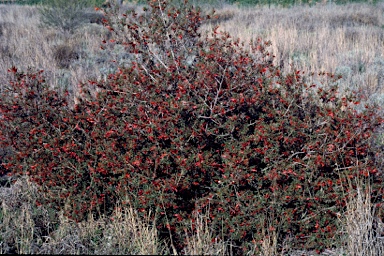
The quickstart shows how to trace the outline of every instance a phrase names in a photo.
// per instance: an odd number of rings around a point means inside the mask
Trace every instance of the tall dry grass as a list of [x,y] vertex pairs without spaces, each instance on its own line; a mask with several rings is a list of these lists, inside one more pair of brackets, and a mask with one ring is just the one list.
[[[114,213],[111,217],[106,217],[95,220],[91,214],[87,221],[77,223],[63,216],[62,212],[56,212],[42,205],[36,206],[33,200],[43,197],[43,194],[39,193],[35,185],[29,182],[27,176],[10,183],[8,187],[0,187],[0,253],[45,254],[104,254],[135,255],[157,255],[161,254],[172,255],[177,254],[170,240],[160,240],[156,228],[156,220],[144,219],[140,217],[135,209],[126,204],[116,206]],[[324,251],[321,255],[375,256],[384,254],[384,224],[375,217],[376,206],[372,205],[370,188],[366,181],[362,181],[361,186],[351,193],[345,212],[340,214],[339,219],[343,225],[343,229],[339,232],[344,235],[341,248],[330,248]],[[205,212],[195,213],[190,225],[184,228],[187,241],[185,246],[181,253],[185,255],[234,255],[234,246],[229,242],[214,236],[208,221],[209,211],[209,206]],[[258,245],[254,244],[249,246],[247,255],[272,256],[281,256],[285,255],[298,256],[308,256],[319,255],[312,251],[291,250],[289,237],[280,245],[277,240],[279,230],[272,228],[259,230],[264,235],[264,239]],[[269,216],[254,216],[264,218],[267,224]]]
[[86,222],[77,223],[64,216],[61,212],[57,212],[44,206],[38,206],[33,202],[43,196],[34,185],[28,181],[28,177],[24,177],[7,187],[0,187],[0,253],[36,254],[123,254],[153,255],[167,253],[167,248],[158,238],[155,222],[140,219],[136,211],[129,207],[116,207],[113,217],[95,220],[91,214]]
[[[260,36],[272,42],[271,52],[276,56],[275,63],[287,72],[293,67],[303,70],[307,73],[323,71],[328,72],[335,72],[343,75],[341,86],[354,89],[361,89],[369,101],[384,102],[383,82],[384,78],[384,2],[375,6],[364,4],[350,4],[342,6],[327,4],[310,7],[298,6],[287,9],[273,7],[243,8],[236,6],[221,5],[217,12],[218,20],[204,25],[202,30],[207,31],[216,25],[244,41]],[[27,179],[23,178],[8,187],[0,187],[0,253],[107,254],[176,254],[170,245],[170,241],[159,241],[154,222],[139,218],[134,209],[127,207],[117,207],[113,219],[107,218],[96,220],[90,215],[88,221],[81,223],[75,223],[52,209],[34,205],[34,199],[42,196]],[[102,78],[125,59],[124,52],[116,48],[112,53],[100,50],[101,39],[108,36],[104,28],[97,24],[87,24],[72,35],[68,37],[57,31],[39,25],[39,14],[34,6],[0,5],[0,85],[7,84],[7,69],[14,65],[22,70],[33,69],[44,69],[49,85],[60,90],[69,89],[75,94],[77,84],[92,78]],[[376,208],[370,204],[369,190],[358,189],[356,196],[350,198],[346,213],[341,215],[341,220],[344,224],[345,244],[343,248],[328,250],[325,255],[379,255],[383,253],[383,233],[373,231],[379,224],[374,217]],[[227,255],[232,253],[231,244],[213,237],[205,214],[195,215],[196,229],[192,232],[190,227],[185,227],[185,231],[188,236],[187,244],[183,251],[184,254],[208,254]],[[261,230],[265,236],[260,247],[249,247],[249,255],[315,255],[314,252],[289,251],[289,237],[284,245],[277,244],[277,230]]]
[[104,52],[100,48],[101,42],[106,33],[102,25],[93,23],[86,24],[73,34],[68,36],[61,32],[47,27],[41,26],[39,16],[40,15],[36,7],[11,5],[0,5],[0,84],[6,84],[8,80],[7,71],[10,67],[15,66],[22,70],[32,69],[39,70],[44,70],[48,83],[51,87],[62,91],[65,90],[72,92],[81,81],[86,81],[91,78],[97,78],[108,72],[110,67],[110,62],[113,57]]
[[[293,67],[305,71],[308,75],[312,72],[317,73],[321,71],[332,72],[343,75],[341,86],[352,89],[362,89],[366,97],[371,100],[383,100],[384,68],[384,2],[374,5],[360,3],[343,5],[327,4],[319,4],[312,7],[306,6],[296,6],[291,8],[265,7],[245,8],[234,6],[226,6],[218,11],[218,17],[223,20],[218,24],[221,30],[229,32],[233,37],[248,41],[253,38],[261,37],[272,42],[271,52],[276,56],[274,63],[287,72]],[[207,31],[217,24],[211,24],[204,27]]]
[[375,217],[375,213],[379,208],[371,203],[371,190],[366,181],[365,181],[355,190],[356,192],[349,197],[349,202],[343,219],[346,238],[346,249],[351,256],[358,256],[362,255],[367,256],[384,255],[384,225],[381,220]]

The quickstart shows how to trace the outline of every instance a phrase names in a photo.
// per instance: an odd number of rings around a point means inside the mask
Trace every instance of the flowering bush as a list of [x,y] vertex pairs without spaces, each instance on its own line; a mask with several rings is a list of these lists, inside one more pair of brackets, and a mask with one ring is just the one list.
[[[176,246],[181,249],[183,245],[182,224],[188,221],[194,211],[209,208],[210,223],[216,236],[230,241],[242,248],[252,242],[258,244],[262,238],[261,229],[279,230],[279,241],[291,236],[293,247],[320,250],[333,245],[337,238],[337,215],[343,211],[349,193],[353,193],[356,178],[364,177],[372,184],[374,196],[382,192],[381,177],[374,160],[375,151],[370,144],[372,135],[381,122],[373,106],[366,106],[362,112],[354,109],[360,103],[350,94],[337,92],[337,79],[329,75],[329,86],[315,86],[304,82],[300,71],[284,75],[272,63],[273,56],[266,50],[271,43],[258,39],[247,45],[216,29],[209,35],[202,37],[197,29],[204,20],[199,10],[187,5],[176,7],[162,0],[152,0],[142,16],[131,10],[120,17],[112,7],[105,14],[104,24],[115,34],[102,48],[109,49],[117,44],[123,45],[131,57],[130,65],[123,67],[103,81],[90,81],[81,86],[81,97],[74,107],[70,108],[65,95],[59,95],[45,84],[40,72],[24,74],[12,68],[14,79],[1,95],[0,108],[3,118],[0,147],[12,147],[14,154],[6,159],[3,165],[14,173],[27,174],[47,193],[47,203],[52,204],[77,220],[83,219],[89,211],[105,214],[110,214],[116,202],[122,200],[139,210],[143,215],[150,210],[156,210],[161,236],[172,235]],[[264,222],[267,215],[271,222]]]

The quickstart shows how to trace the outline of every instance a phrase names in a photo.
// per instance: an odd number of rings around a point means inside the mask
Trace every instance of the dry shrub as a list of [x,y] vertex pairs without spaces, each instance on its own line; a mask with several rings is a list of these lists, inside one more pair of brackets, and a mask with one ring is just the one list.
[[100,13],[96,12],[90,12],[84,11],[83,16],[87,18],[88,19],[90,23],[102,24],[102,20],[104,16]]
[[66,33],[72,34],[76,29],[82,26],[89,21],[89,16],[84,14],[84,11],[89,7],[93,7],[92,1],[85,0],[81,1],[75,0],[51,0],[47,1],[43,1],[43,4],[39,8],[41,24],[49,27],[53,27],[58,29]]
[[236,12],[232,9],[225,9],[215,13],[215,14],[212,19],[208,22],[213,25],[217,25],[219,24],[230,20],[233,19],[236,14]]
[[333,16],[330,21],[331,24],[335,27],[344,26],[348,27],[355,26],[380,26],[381,24],[380,20],[376,15],[368,13],[349,13],[348,15],[344,14],[338,15]]
[[68,44],[62,44],[55,47],[53,52],[54,58],[55,59],[58,66],[58,67],[63,68],[69,68],[71,64],[72,61],[77,59],[81,56],[80,55],[79,51],[77,50],[75,46]]
[[9,22],[0,22],[0,37],[4,35],[5,34],[5,30],[13,29],[12,28],[12,26],[13,24]]

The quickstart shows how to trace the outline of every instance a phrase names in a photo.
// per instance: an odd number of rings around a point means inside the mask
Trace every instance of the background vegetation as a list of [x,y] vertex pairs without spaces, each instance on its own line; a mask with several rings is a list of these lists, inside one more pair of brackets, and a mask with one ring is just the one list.
[[[383,56],[379,48],[373,48],[382,45],[381,34],[382,24],[382,10],[379,5],[372,7],[364,5],[351,5],[353,12],[339,13],[332,23],[326,23],[325,19],[319,23],[313,22],[301,22],[299,15],[293,15],[290,10],[275,7],[269,14],[278,14],[275,25],[267,26],[271,20],[260,22],[260,16],[264,13],[268,14],[268,9],[262,9],[259,14],[254,10],[245,10],[228,6],[218,11],[217,21],[206,22],[202,30],[203,34],[217,24],[221,24],[221,30],[236,24],[241,20],[250,23],[244,26],[246,30],[261,34],[268,39],[268,30],[254,30],[252,14],[257,18],[258,23],[265,29],[269,27],[275,31],[275,39],[282,35],[281,41],[277,40],[277,47],[272,44],[273,54],[277,55],[271,62],[286,74],[298,68],[308,73],[324,70],[328,71],[324,66],[329,65],[331,71],[336,71],[335,63],[341,62],[351,69],[350,73],[335,72],[343,75],[340,85],[342,91],[348,87],[361,90],[358,95],[363,101],[371,103],[380,102],[382,69],[379,62],[371,61],[372,52],[379,61]],[[133,236],[136,240],[130,243],[134,247],[127,248],[121,245],[128,243],[125,239],[133,237],[126,234],[135,234],[136,228],[124,229],[133,223],[142,228],[139,234],[147,234],[155,238],[159,235],[154,228],[156,219],[149,218],[146,223],[142,223],[142,216],[136,212],[137,208],[131,208],[126,206],[116,207],[113,214],[105,219],[95,219],[90,215],[88,221],[78,225],[72,222],[56,210],[32,205],[34,197],[42,197],[41,201],[47,200],[43,194],[39,195],[31,183],[24,184],[22,189],[27,188],[29,194],[19,191],[17,185],[21,180],[4,190],[3,213],[3,251],[8,252],[34,252],[38,251],[57,252],[97,253],[101,250],[109,250],[119,253],[142,253],[142,248],[151,249],[149,253],[158,252],[175,253],[171,246],[164,246],[164,236],[152,246],[144,245],[145,237]],[[108,81],[107,74],[116,70],[117,67],[128,63],[128,57],[119,46],[108,48],[108,51],[95,51],[95,57],[100,61],[95,61],[89,51],[92,44],[87,43],[87,39],[95,39],[87,36],[87,30],[94,25],[100,31],[95,35],[108,39],[115,39],[111,33],[99,26],[97,22],[89,25],[90,21],[83,21],[85,25],[67,35],[63,32],[44,26],[29,27],[43,31],[50,31],[61,47],[54,48],[51,57],[52,62],[48,70],[48,85],[57,92],[62,93],[67,89],[71,94],[69,105],[77,102],[80,97],[78,89],[71,80],[81,68],[86,68],[81,65],[89,61],[89,70],[83,70],[83,81],[91,80],[98,76],[98,81]],[[354,223],[350,219],[360,219],[369,223],[377,230],[378,222],[377,215],[371,210],[380,211],[376,204],[371,206],[370,189],[375,189],[365,180],[356,189],[360,187],[364,192],[345,200],[349,203],[349,208],[345,209],[346,216],[353,216],[348,220],[340,219],[340,223],[345,225],[345,230],[341,224],[337,234],[347,234],[344,245],[353,249],[350,253],[361,253],[368,250],[375,255],[381,248],[380,232],[372,233],[370,228],[366,230],[358,223]],[[187,238],[183,252],[226,253],[232,248],[232,252],[237,250],[230,241],[222,240],[216,240],[212,243],[208,242],[217,237],[217,229],[211,229],[209,222],[209,211],[207,215],[202,214],[194,216],[189,220],[200,225],[185,226]],[[290,251],[279,237],[279,233],[272,229],[262,229],[259,231],[264,237],[257,246],[248,248],[250,252],[274,255]],[[28,64],[32,50],[26,51],[21,46],[19,52],[7,51],[11,55],[1,57],[13,66],[18,66]],[[313,45],[313,41],[306,41],[305,35],[318,40],[317,53],[290,54],[289,50],[293,49],[296,42],[298,48],[307,45]],[[307,18],[317,20],[315,14],[324,8],[337,12],[337,6],[315,6],[310,9],[299,6],[294,8],[295,14],[299,11],[307,12]],[[334,59],[330,58],[340,50],[345,50],[349,47],[356,49],[357,45],[361,49],[357,57],[355,52],[351,52],[348,61],[338,59],[337,55]],[[8,33],[16,38],[21,35],[17,31],[8,29],[20,22],[13,23],[6,25],[2,32]],[[14,8],[13,17],[15,19],[22,8],[14,6],[7,6],[7,12],[12,22],[12,15],[8,12]],[[309,83],[327,82],[317,75],[305,77]],[[359,28],[355,36],[346,41],[347,28]],[[8,213],[16,209],[21,209],[21,219],[16,219]],[[57,79],[60,75],[60,71],[68,72],[67,79],[58,84]],[[96,70],[103,66],[108,68],[102,76],[88,71]],[[33,8],[24,7],[29,14],[30,20],[38,14]],[[46,44],[37,44],[42,50],[53,49],[48,39]],[[371,33],[372,37],[368,44],[366,38],[359,38],[360,33]],[[34,68],[41,68],[42,63],[35,61],[36,53],[32,59]],[[94,49],[107,48],[109,44],[97,44]],[[245,33],[239,37],[245,40],[254,35]],[[16,54],[26,58],[25,62],[19,59],[21,63],[15,63],[18,59]],[[351,243],[349,239],[358,239],[361,243]],[[343,250],[341,244],[339,248],[323,248],[323,249]],[[70,234],[69,226],[78,233]],[[113,226],[121,220],[125,225]],[[290,32],[283,32],[296,23]],[[333,30],[338,32],[338,37],[334,38]],[[357,235],[354,231],[357,227],[361,230]],[[366,62],[361,62],[362,56],[366,56]],[[366,208],[359,207],[364,200]],[[83,41],[79,40],[79,34],[84,36]],[[51,56],[49,55],[41,56],[41,60]],[[380,135],[375,142],[380,145]],[[114,234],[123,234],[120,236],[112,236],[107,233]],[[373,18],[366,18],[369,11]],[[328,42],[335,40],[335,47]],[[263,220],[273,223],[275,219]],[[135,6],[125,6],[126,10]],[[5,43],[13,43],[11,38]],[[283,41],[285,48],[278,43]],[[321,48],[322,43],[329,47]],[[376,64],[380,67],[372,70]],[[35,24],[42,24],[37,19]],[[356,15],[358,9],[362,14]],[[324,24],[328,28],[322,30]],[[52,63],[57,63],[57,69]],[[305,47],[299,51],[306,51]],[[332,63],[329,59],[337,61]],[[367,13],[363,12],[367,7]],[[172,240],[167,242],[173,244]],[[36,41],[42,39],[38,37]]]
[[[208,0],[204,1],[200,0],[193,0],[189,2],[191,3],[200,5],[202,4],[216,5],[231,4],[251,6],[278,6],[289,7],[297,5],[307,5],[311,6],[320,3],[326,3],[341,4],[341,5],[349,3],[364,3],[375,4],[380,2],[380,0],[332,0],[328,1],[320,0]],[[1,0],[0,3],[11,3],[15,4],[28,5],[44,4],[48,1],[44,0]],[[144,4],[146,0],[126,0],[125,3],[137,3]],[[105,1],[103,0],[92,0],[95,6],[101,6]],[[183,1],[177,0],[173,0],[180,3]]]

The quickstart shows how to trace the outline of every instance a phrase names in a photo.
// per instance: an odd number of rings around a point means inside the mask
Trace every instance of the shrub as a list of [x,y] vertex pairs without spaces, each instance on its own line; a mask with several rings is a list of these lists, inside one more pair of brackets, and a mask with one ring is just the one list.
[[66,33],[71,33],[81,26],[88,22],[94,18],[90,13],[85,13],[85,9],[90,7],[94,7],[97,3],[93,0],[84,0],[80,1],[76,0],[45,0],[39,9],[41,17],[41,21],[44,25],[58,29]]
[[0,108],[5,120],[0,124],[1,136],[0,147],[12,147],[14,154],[2,165],[16,173],[27,173],[47,195],[47,203],[63,210],[74,219],[81,220],[89,211],[109,215],[117,201],[123,200],[145,215],[149,210],[157,212],[161,238],[171,235],[176,246],[180,251],[185,242],[182,227],[194,213],[209,209],[209,221],[215,236],[230,241],[241,249],[252,243],[261,246],[263,237],[259,230],[269,230],[277,233],[279,242],[291,236],[293,248],[315,249],[320,250],[334,246],[338,240],[338,216],[344,209],[349,195],[354,192],[355,178],[364,177],[372,184],[372,201],[379,204],[382,191],[381,176],[374,158],[376,149],[371,147],[371,138],[382,121],[376,114],[374,106],[366,106],[357,112],[358,100],[350,93],[340,93],[337,89],[337,79],[330,74],[322,74],[328,86],[306,85],[301,71],[283,75],[272,63],[273,55],[266,50],[271,43],[258,39],[246,45],[215,28],[211,34],[203,37],[199,33],[199,26],[207,17],[202,17],[199,10],[186,4],[177,8],[164,1],[152,0],[141,16],[131,10],[119,17],[115,8],[109,8],[105,20],[106,26],[115,36],[102,46],[107,50],[118,44],[123,45],[133,61],[112,74],[104,81],[91,81],[81,85],[81,99],[73,108],[69,108],[65,96],[53,91],[45,84],[40,72],[23,74],[12,68],[15,78],[1,95]]
[[53,56],[59,68],[69,68],[70,65],[72,61],[78,59],[80,54],[78,50],[76,50],[76,46],[69,44],[63,44],[56,46],[53,53]]

